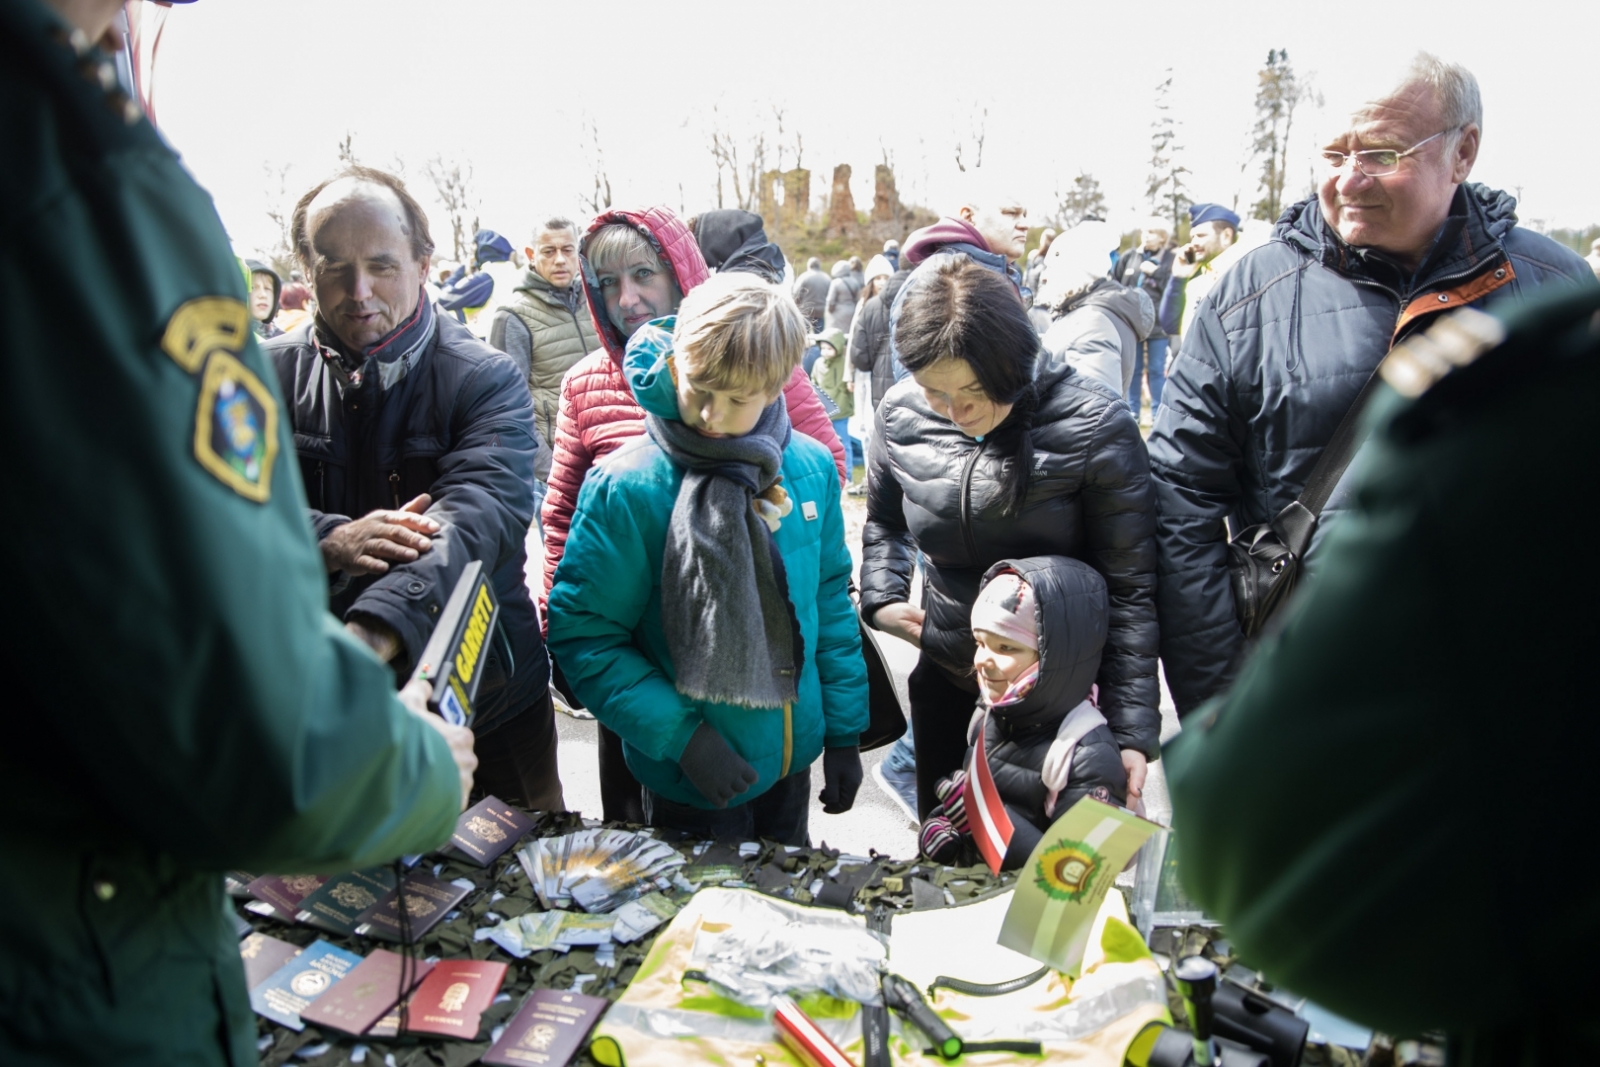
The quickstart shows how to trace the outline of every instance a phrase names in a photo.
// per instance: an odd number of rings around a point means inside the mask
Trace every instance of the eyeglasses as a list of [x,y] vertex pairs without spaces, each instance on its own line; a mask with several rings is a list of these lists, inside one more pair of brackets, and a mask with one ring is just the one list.
[[1380,177],[1395,173],[1398,169],[1400,160],[1411,155],[1430,142],[1455,130],[1443,130],[1402,151],[1390,149],[1365,150],[1349,153],[1325,149],[1319,154],[1329,170],[1342,171],[1348,161],[1354,160],[1356,170],[1369,177]]

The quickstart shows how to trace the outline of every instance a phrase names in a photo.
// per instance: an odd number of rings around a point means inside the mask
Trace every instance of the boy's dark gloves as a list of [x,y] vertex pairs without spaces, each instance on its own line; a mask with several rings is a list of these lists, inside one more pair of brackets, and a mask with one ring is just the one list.
[[863,778],[859,746],[825,748],[823,757],[824,787],[819,796],[825,814],[837,814],[850,811]]
[[684,773],[699,792],[717,808],[726,808],[730,800],[746,791],[757,781],[758,775],[755,769],[732,749],[717,731],[703,721],[691,737],[678,761]]

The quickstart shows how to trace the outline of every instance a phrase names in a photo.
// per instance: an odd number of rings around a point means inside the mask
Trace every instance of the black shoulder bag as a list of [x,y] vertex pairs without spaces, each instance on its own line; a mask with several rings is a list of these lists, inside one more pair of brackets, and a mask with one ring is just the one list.
[[1361,416],[1380,378],[1381,360],[1327,443],[1301,493],[1269,522],[1247,528],[1231,539],[1228,546],[1228,567],[1238,622],[1246,638],[1259,636],[1274,613],[1286,602],[1295,587],[1303,559],[1327,500],[1358,448]]

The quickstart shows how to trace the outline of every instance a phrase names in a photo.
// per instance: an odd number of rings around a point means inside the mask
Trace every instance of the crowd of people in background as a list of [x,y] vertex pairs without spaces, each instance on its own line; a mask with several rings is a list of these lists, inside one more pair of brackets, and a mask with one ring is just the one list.
[[[545,806],[561,797],[553,762],[552,702],[537,665],[551,637],[555,699],[598,716],[604,815],[639,821],[777,787],[755,751],[732,754],[700,732],[697,756],[660,723],[642,734],[615,682],[564,624],[593,597],[661,585],[659,545],[642,574],[620,557],[603,595],[568,557],[592,474],[641,434],[665,448],[653,418],[629,362],[645,326],[653,337],[708,278],[736,274],[782,294],[804,337],[778,388],[788,427],[828,449],[846,493],[867,498],[859,611],[868,624],[919,647],[907,734],[873,771],[881,787],[946,845],[973,708],[982,698],[971,613],[985,574],[1008,559],[1062,557],[1086,564],[1099,576],[1105,628],[1090,701],[1120,753],[1120,772],[1082,783],[1136,804],[1159,743],[1158,657],[1182,715],[1225,688],[1245,652],[1224,567],[1229,531],[1268,521],[1299,494],[1321,448],[1392,341],[1434,312],[1591,275],[1579,257],[1516,225],[1508,197],[1468,182],[1481,126],[1471,74],[1422,56],[1390,97],[1406,104],[1377,149],[1326,150],[1322,187],[1268,228],[1218,203],[1193,202],[1180,222],[1152,216],[1131,241],[1103,219],[1034,232],[1024,203],[991,175],[936,222],[861,256],[792,263],[752,212],[714,210],[683,220],[665,208],[607,211],[585,225],[559,214],[544,218],[521,248],[491,229],[476,234],[474,262],[430,275],[416,237],[427,225],[397,178],[357,167],[306,195],[295,211],[305,283],[249,260],[254,312],[299,418],[325,418],[337,393],[355,424],[355,390],[429,388],[426,418],[389,419],[388,448],[367,446],[356,478],[336,425],[313,428],[332,448],[302,449],[301,465],[324,546],[389,529],[392,547],[372,549],[430,592],[392,597],[351,550],[325,549],[344,575],[334,607],[386,659],[415,656],[439,582],[422,574],[418,553],[442,555],[417,517],[442,504],[498,576],[517,673],[512,710],[479,718],[481,777],[507,798]],[[314,206],[342,188],[351,204],[388,202],[384,236],[397,260],[416,255],[385,315],[339,331],[341,301],[369,304],[332,286],[329,263],[358,258],[318,247]],[[503,461],[476,474],[458,384],[406,377],[408,359],[436,369],[452,345],[479,361],[493,348],[512,366],[461,372],[484,394],[469,408],[505,449],[505,415],[490,378],[526,383],[528,475],[501,485]],[[637,671],[672,676],[686,650],[646,636],[648,625],[632,615],[611,624],[648,652]],[[537,617],[523,587],[520,530],[535,522],[545,556]],[[488,753],[510,746],[521,754],[503,766],[521,785],[494,777]],[[761,773],[730,788],[718,774],[754,765]],[[747,334],[745,362],[764,357],[766,339]],[[417,448],[428,419],[451,430]],[[1485,275],[1486,248],[1503,250],[1504,265]],[[661,761],[680,768],[693,788],[671,781]],[[744,379],[726,369],[706,372],[724,384]],[[589,551],[583,568],[603,568],[605,555]],[[784,831],[803,839],[789,804]],[[912,575],[921,572],[921,604],[912,604]],[[805,640],[805,666],[824,652]],[[482,504],[463,512],[453,492]]]

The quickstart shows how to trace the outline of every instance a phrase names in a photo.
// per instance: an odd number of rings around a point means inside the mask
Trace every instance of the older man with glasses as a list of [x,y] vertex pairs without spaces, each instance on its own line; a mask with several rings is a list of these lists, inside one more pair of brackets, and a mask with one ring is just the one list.
[[[1478,84],[1470,71],[1420,52],[1401,73],[1356,108],[1317,152],[1318,194],[1286,209],[1270,241],[1240,258],[1198,305],[1170,373],[1149,442],[1158,513],[1160,654],[1180,717],[1229,686],[1247,646],[1227,573],[1228,535],[1271,520],[1299,496],[1325,446],[1382,358],[1398,340],[1431,323],[1439,312],[1515,299],[1546,283],[1595,285],[1595,276],[1576,253],[1516,225],[1514,198],[1467,180],[1479,151],[1482,121]],[[1338,513],[1336,505],[1323,511],[1322,528]]]

